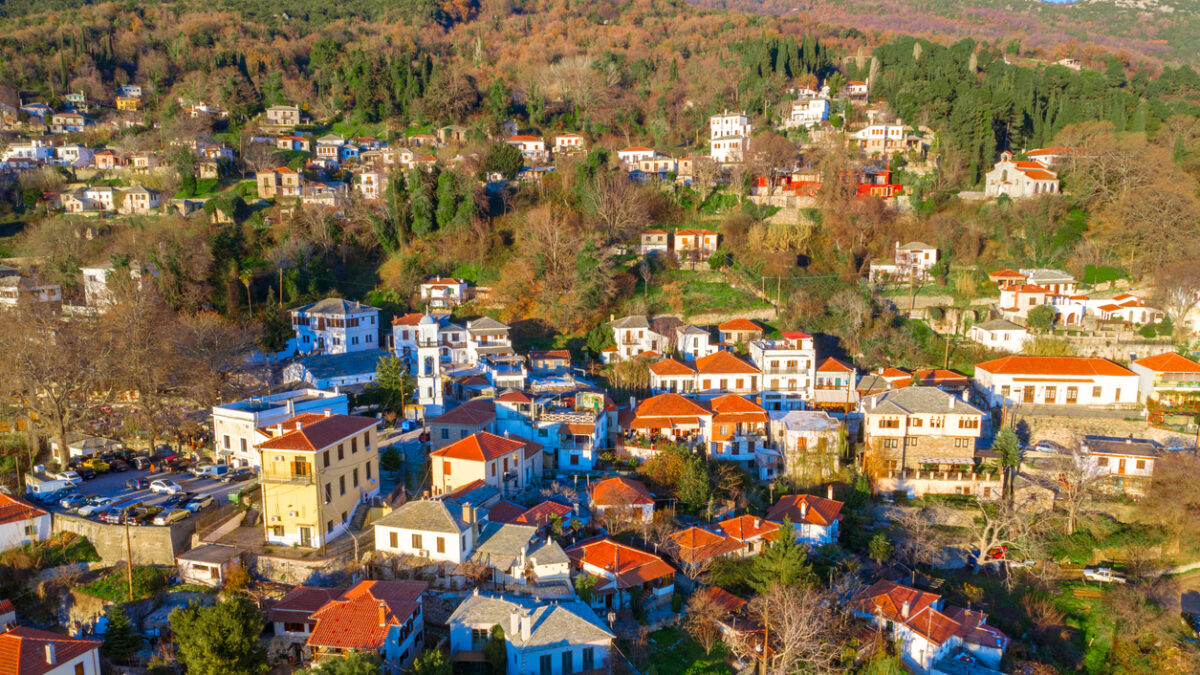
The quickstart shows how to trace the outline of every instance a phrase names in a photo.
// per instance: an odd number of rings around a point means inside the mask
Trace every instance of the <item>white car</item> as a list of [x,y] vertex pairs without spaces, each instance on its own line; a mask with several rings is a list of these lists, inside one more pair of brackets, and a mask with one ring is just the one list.
[[151,482],[149,488],[152,493],[174,495],[183,492],[183,488],[172,480],[164,479],[159,479]]
[[89,500],[87,504],[79,508],[77,513],[82,516],[89,516],[105,509],[109,504],[113,503],[113,499],[109,497],[97,497]]
[[70,470],[66,471],[60,472],[52,476],[57,480],[62,480],[74,485],[79,485],[83,483],[83,478],[77,472]]
[[1127,583],[1127,579],[1122,575],[1108,568],[1086,568],[1083,573],[1084,579],[1088,581],[1092,581],[1102,583],[1117,583],[1122,584]]

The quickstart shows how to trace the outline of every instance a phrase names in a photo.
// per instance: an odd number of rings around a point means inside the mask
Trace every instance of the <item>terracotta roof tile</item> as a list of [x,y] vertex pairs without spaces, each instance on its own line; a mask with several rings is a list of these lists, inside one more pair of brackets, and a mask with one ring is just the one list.
[[700,374],[760,374],[759,369],[726,351],[718,351],[712,354],[696,359],[695,368]]
[[649,417],[711,417],[711,412],[696,402],[675,393],[666,393],[649,398],[641,402],[636,409],[636,417],[640,418]]
[[1132,362],[1156,372],[1200,373],[1200,364],[1184,357],[1174,352],[1166,352]]
[[501,436],[484,431],[480,431],[431,453],[432,456],[479,461],[486,461],[501,457],[508,453],[524,448],[528,457],[529,449],[542,450],[541,445],[515,435]]
[[690,367],[671,358],[653,363],[649,367],[650,371],[655,374],[661,376],[683,376],[694,375],[696,371]]
[[307,642],[309,646],[376,651],[382,648],[387,634],[392,626],[402,625],[420,610],[420,598],[429,584],[423,581],[400,580],[396,581],[363,581],[343,593],[339,598],[328,603],[311,615],[318,622]]
[[564,551],[575,565],[581,567],[586,564],[603,570],[616,577],[618,590],[641,585],[649,581],[668,576],[674,577],[675,569],[659,557],[639,549],[624,545],[607,538],[587,540],[576,544]]
[[429,420],[430,424],[448,424],[470,426],[484,426],[495,420],[495,403],[490,399],[478,398],[466,402],[440,415]]
[[517,524],[531,525],[540,527],[551,522],[555,516],[564,519],[573,511],[572,507],[550,500],[546,500],[525,511],[512,521]]
[[[0,675],[39,675],[60,669],[63,664],[100,647],[101,642],[97,640],[72,638],[63,634],[40,630],[24,626],[16,626],[0,635]],[[56,664],[47,664],[46,659],[46,648],[47,644],[54,644]]]
[[[378,423],[378,419],[366,417],[336,414],[329,415],[310,413],[306,413],[290,418],[282,423],[283,435],[269,438],[259,444],[259,448],[266,449],[304,451],[318,451],[343,439],[367,429],[374,428]],[[271,427],[264,427],[258,431],[271,435]]]
[[340,596],[344,589],[340,588],[328,588],[302,585],[294,588],[290,591],[273,606],[268,611],[268,620],[282,622],[291,622],[316,623],[310,616],[329,602]]
[[717,525],[727,536],[742,542],[766,535],[777,530],[779,525],[763,518],[746,514],[719,522]]
[[833,357],[829,357],[817,367],[817,372],[853,372],[853,368]]
[[1092,357],[1068,357],[1022,356],[1017,355],[1002,358],[975,365],[976,369],[995,374],[1022,375],[1091,376],[1125,376],[1136,377],[1132,372],[1108,360]]
[[[841,510],[843,506],[842,502],[811,495],[786,495],[781,497],[777,503],[767,511],[766,519],[776,522],[782,522],[785,517],[793,523],[805,522],[823,526],[827,526],[842,518]],[[805,515],[801,516],[801,503],[806,504]]]
[[594,483],[591,487],[591,500],[592,504],[603,506],[624,505],[654,505],[653,496],[643,483],[639,481],[618,476]]
[[505,524],[514,522],[525,513],[526,508],[522,506],[506,500],[501,500],[492,506],[489,511],[487,517],[489,521]]
[[702,593],[706,595],[718,605],[722,607],[727,613],[738,613],[748,602],[719,587],[714,586],[703,590]]
[[737,318],[723,323],[718,326],[718,330],[723,331],[736,331],[740,332],[751,331],[755,331],[762,332],[762,328],[748,319],[744,318]]
[[48,515],[47,511],[32,504],[18,497],[0,493],[0,524],[15,522]]

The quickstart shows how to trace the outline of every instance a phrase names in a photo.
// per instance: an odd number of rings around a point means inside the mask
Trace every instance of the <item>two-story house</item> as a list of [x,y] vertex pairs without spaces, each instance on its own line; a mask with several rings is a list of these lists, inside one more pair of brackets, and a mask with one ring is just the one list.
[[4,653],[4,670],[15,675],[101,675],[101,668],[99,651],[103,641],[92,639],[76,638],[63,634],[17,625],[0,632],[0,653]]
[[854,367],[835,358],[829,357],[816,367],[813,402],[817,408],[847,411],[852,409],[858,404],[859,398],[857,387],[857,371]]
[[805,402],[812,400],[816,378],[817,358],[813,337],[802,332],[786,332],[778,339],[755,339],[749,343],[749,359],[760,369],[762,378],[761,390],[763,407],[769,411],[793,410],[801,408]]
[[619,449],[625,455],[645,460],[653,455],[658,442],[671,442],[691,444],[706,442],[707,429],[711,427],[713,413],[710,409],[695,401],[676,393],[663,393],[636,404],[629,418],[622,421],[624,436],[622,445]]
[[763,330],[761,326],[746,318],[738,318],[721,323],[718,327],[718,334],[721,342],[727,345],[746,345],[763,337]]
[[412,580],[368,581],[360,582],[311,614],[316,624],[306,642],[316,664],[327,658],[345,657],[353,653],[364,653],[378,658],[382,675],[398,675],[406,670],[424,646],[424,628],[423,595],[430,585],[427,581]]
[[481,594],[477,590],[459,604],[449,618],[449,650],[452,661],[475,662],[482,661],[484,648],[490,640],[493,628],[500,627],[504,636],[507,673],[511,675],[568,675],[607,672],[614,657],[610,655],[614,635],[587,605],[578,600],[549,601],[526,597]]
[[610,323],[614,334],[615,346],[612,351],[601,356],[607,360],[625,360],[633,358],[647,352],[654,352],[661,355],[670,350],[671,336],[657,333],[653,330],[649,318],[643,315],[623,317]]
[[300,110],[297,106],[279,105],[268,107],[266,111],[266,118],[267,124],[279,126],[293,127],[300,124],[302,115]]
[[827,489],[827,496],[823,498],[816,495],[803,494],[782,496],[768,511],[766,516],[767,520],[781,524],[786,520],[792,525],[796,542],[815,547],[837,542],[840,530],[840,523],[844,516],[841,512],[844,503],[833,499],[832,484]]
[[642,605],[649,613],[669,602],[674,592],[675,568],[658,556],[607,538],[594,538],[578,542],[565,551],[577,573],[589,575],[597,579],[592,606],[606,610],[617,610],[629,607],[631,589],[638,588],[640,592]]
[[654,254],[665,256],[669,251],[668,235],[665,230],[655,229],[644,231],[640,236],[640,244],[639,253],[644,256]]
[[267,615],[268,621],[273,624],[274,636],[294,649],[303,650],[308,639],[316,625],[316,620],[311,616],[317,611],[330,602],[338,598],[345,589],[340,587],[336,588],[301,585],[293,588],[269,608]]
[[976,365],[974,380],[977,389],[990,406],[1033,404],[1117,408],[1133,408],[1138,403],[1139,375],[1108,360],[1092,357],[1055,357],[1014,355]]
[[560,134],[555,137],[554,152],[557,154],[561,153],[568,154],[580,153],[586,151],[586,143],[585,139],[582,135],[575,133]]
[[260,440],[258,431],[305,413],[322,413],[326,409],[337,415],[349,414],[347,394],[308,388],[298,389],[217,405],[212,408],[213,437],[217,458],[233,466],[260,468],[260,456],[255,446]]
[[746,395],[759,394],[762,375],[758,368],[727,351],[717,351],[712,354],[695,359],[693,365],[696,372],[694,390],[701,398],[709,398],[731,393]]
[[521,151],[522,156],[529,162],[538,162],[545,161],[547,154],[544,139],[539,137],[530,135],[518,134],[506,138],[505,142]]
[[478,432],[491,430],[496,419],[496,406],[491,398],[476,398],[458,405],[435,417],[428,420],[431,449],[436,450]]
[[618,476],[599,481],[591,485],[589,491],[589,503],[592,513],[599,517],[614,517],[620,520],[639,520],[648,523],[653,519],[654,509],[654,497],[645,484],[637,480]]
[[373,523],[376,551],[396,555],[407,555],[435,562],[462,563],[468,559],[474,550],[480,534],[479,516],[474,506],[461,504],[448,499],[435,500],[421,499],[407,502]]
[[378,308],[339,298],[328,298],[324,300],[291,310],[292,323],[296,333],[296,346],[299,353],[317,353],[342,354],[357,351],[379,349],[377,341],[379,333]]
[[[786,477],[799,484],[805,484],[831,476],[840,466],[840,443],[844,424],[824,411],[790,410],[769,412],[769,422],[770,450],[775,451],[776,465],[765,474],[760,470],[760,479],[767,480],[777,477]],[[767,459],[772,453],[764,453]]]
[[691,324],[685,324],[676,328],[674,346],[675,350],[686,360],[690,362],[713,353],[719,348],[712,342],[712,336],[710,332]]
[[784,128],[812,128],[818,126],[829,118],[830,105],[828,99],[817,97],[807,97],[793,101],[787,118],[784,122]]
[[260,455],[259,479],[263,498],[263,519],[267,543],[318,548],[346,532],[356,506],[379,495],[378,462],[374,436],[378,420],[373,418],[328,413],[306,413],[259,430],[260,440],[256,445]]
[[420,285],[421,303],[435,309],[444,310],[452,308],[466,302],[469,285],[465,280],[435,276]]
[[1109,488],[1114,492],[1138,497],[1146,495],[1150,487],[1157,459],[1161,456],[1162,447],[1158,442],[1148,439],[1136,439],[1132,437],[1112,437],[1096,435],[1086,435],[1080,443],[1080,450],[1098,474],[1105,477]]
[[634,169],[642,159],[652,159],[656,154],[655,149],[643,146],[631,146],[617,151],[618,159],[623,166],[628,169]]
[[757,474],[758,459],[769,439],[767,432],[768,414],[764,409],[747,398],[734,394],[727,394],[713,399],[709,402],[713,415],[708,440],[708,459],[733,462],[753,474]]
[[724,111],[723,114],[711,116],[709,120],[710,132],[710,158],[719,163],[740,163],[748,151],[750,142],[751,126],[749,119],[744,113]]
[[672,234],[672,250],[676,259],[682,262],[689,262],[694,263],[707,261],[717,251],[719,237],[717,231],[698,229],[677,229]]
[[1134,361],[1130,365],[1130,370],[1138,376],[1139,399],[1144,402],[1154,402],[1166,406],[1180,406],[1200,398],[1200,364],[1174,352],[1165,352]]
[[430,453],[434,495],[452,492],[477,480],[493,486],[504,495],[519,493],[541,482],[543,469],[542,445],[516,436],[502,436],[487,432],[478,432]]
[[304,187],[303,177],[296,171],[287,167],[281,167],[264,171],[256,172],[256,180],[258,196],[263,199],[268,199],[286,197],[300,197]]

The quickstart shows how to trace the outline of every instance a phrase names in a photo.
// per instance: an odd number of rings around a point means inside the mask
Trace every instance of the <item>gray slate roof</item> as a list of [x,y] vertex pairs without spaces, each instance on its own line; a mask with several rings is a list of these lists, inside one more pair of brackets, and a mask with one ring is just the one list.
[[327,298],[315,303],[299,308],[293,311],[300,311],[312,314],[331,314],[344,315],[366,311],[378,311],[376,308],[356,302],[352,302],[341,298]]
[[1129,437],[1110,437],[1094,435],[1086,435],[1080,445],[1088,452],[1093,453],[1149,457],[1157,457],[1162,446],[1157,442],[1150,439],[1141,439]]
[[645,329],[649,328],[649,322],[646,316],[640,315],[638,316],[630,316],[615,320],[610,325],[615,329]]
[[176,555],[176,560],[221,564],[241,555],[243,550],[235,547],[215,544],[210,544],[194,548],[187,552]]
[[962,400],[935,387],[911,386],[873,395],[864,400],[864,409],[869,413],[899,414],[904,415],[916,413],[935,413],[982,414],[979,409]]
[[569,558],[559,544],[552,539],[548,539],[528,554],[529,556],[534,561],[536,565],[549,565],[554,564],[569,563]]
[[[449,622],[479,627],[499,625],[504,629],[506,640],[520,648],[570,644],[584,644],[609,641],[615,636],[583,602],[574,600],[552,604],[541,604],[537,599],[513,596],[470,595],[466,598],[450,616]],[[513,612],[528,613],[532,619],[529,640],[524,640],[518,631],[515,635],[509,628]]]
[[434,500],[415,500],[407,502],[389,514],[376,521],[375,525],[378,526],[434,532],[460,534],[470,527],[462,521],[462,508],[455,502]]
[[472,561],[499,569],[509,569],[528,547],[530,541],[536,534],[536,527],[523,525],[494,523],[488,523],[484,528],[471,559]]
[[934,249],[935,247],[929,245],[919,241],[913,241],[898,247],[902,250],[923,250]]
[[386,351],[378,349],[371,349],[340,354],[321,354],[300,358],[295,362],[301,365],[316,379],[324,379],[332,377],[352,375],[362,375],[376,372],[379,359],[390,354]]
[[699,335],[710,336],[710,334],[705,330],[691,324],[686,324],[676,329],[681,336],[692,335]]
[[467,322],[467,330],[473,334],[488,331],[508,331],[511,327],[491,317],[484,316],[484,317]]

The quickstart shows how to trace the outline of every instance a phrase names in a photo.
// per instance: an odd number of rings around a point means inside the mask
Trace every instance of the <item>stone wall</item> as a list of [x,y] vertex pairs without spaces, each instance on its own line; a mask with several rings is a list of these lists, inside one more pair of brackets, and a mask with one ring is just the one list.
[[897,462],[899,466],[909,469],[920,469],[922,465],[921,458],[930,458],[966,460],[974,460],[974,443],[967,447],[955,447],[955,437],[919,436],[907,437],[917,439],[917,446],[905,446],[906,437],[892,437],[898,442],[899,448],[883,448],[884,436],[878,436],[868,441],[868,449],[880,460]]
[[[188,519],[172,526],[128,526],[128,532],[133,564],[174,566],[176,553],[188,550],[195,523]],[[71,515],[55,513],[53,517],[53,533],[72,532],[88,538],[105,563],[112,564],[126,559],[126,527],[122,525],[110,525]]]

